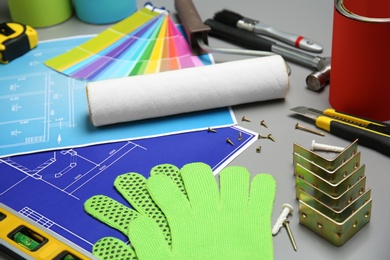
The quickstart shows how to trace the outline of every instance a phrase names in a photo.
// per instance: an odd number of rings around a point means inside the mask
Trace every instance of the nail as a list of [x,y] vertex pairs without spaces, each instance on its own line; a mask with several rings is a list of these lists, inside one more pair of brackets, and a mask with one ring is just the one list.
[[296,123],[295,128],[298,129],[302,130],[315,134],[322,136],[324,136],[324,133],[311,129],[307,128],[306,127],[301,125],[298,123]]
[[275,140],[271,134],[270,134],[266,137],[269,139],[273,141],[274,143],[275,141]]
[[293,235],[289,224],[290,223],[286,218],[283,222],[284,227],[286,228],[287,232],[288,235],[294,250],[297,251],[297,246]]
[[256,152],[259,153],[261,152],[261,146],[260,146],[256,148]]
[[259,134],[258,135],[258,139],[265,139],[269,137]]
[[238,135],[238,139],[240,142],[243,138],[242,137],[242,132],[239,132]]
[[232,145],[233,147],[234,145],[234,143],[229,139],[231,138],[227,138],[226,141],[228,143]]
[[267,128],[268,128],[268,127],[263,119],[260,123],[262,125]]
[[210,132],[216,133],[217,131],[216,130],[209,127],[207,131]]
[[250,120],[244,116],[242,117],[242,121],[251,122],[251,120]]

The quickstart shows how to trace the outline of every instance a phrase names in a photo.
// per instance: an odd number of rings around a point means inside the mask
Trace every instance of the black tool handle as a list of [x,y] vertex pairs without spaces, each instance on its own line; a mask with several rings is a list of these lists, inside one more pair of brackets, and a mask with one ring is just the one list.
[[203,23],[195,6],[191,0],[174,0],[175,9],[177,10],[179,18],[184,28],[188,38],[192,52],[197,55],[204,53],[204,51],[199,46],[197,40],[200,39],[206,44],[208,43],[207,35],[210,28]]
[[338,121],[331,121],[330,126],[330,132],[335,135],[347,140],[352,141],[358,139],[358,143],[362,145],[373,149],[387,156],[390,156],[390,137],[388,136],[379,134],[356,127],[346,124],[344,124]]
[[[329,115],[335,118],[341,117],[342,118],[347,121],[350,119],[354,122],[358,122],[367,123],[366,128],[371,130],[385,134],[390,136],[390,124],[384,122],[378,121],[372,119],[361,117],[359,117],[355,115],[342,112],[332,109],[328,109],[324,111],[330,111]],[[334,113],[330,112],[334,111]]]
[[219,22],[212,19],[208,19],[203,23],[207,25],[212,29],[209,32],[210,35],[220,38],[225,39],[233,43],[239,44],[253,49],[265,51],[272,51],[272,45],[274,45],[274,42],[265,39],[251,32],[240,29],[230,26],[224,24]]

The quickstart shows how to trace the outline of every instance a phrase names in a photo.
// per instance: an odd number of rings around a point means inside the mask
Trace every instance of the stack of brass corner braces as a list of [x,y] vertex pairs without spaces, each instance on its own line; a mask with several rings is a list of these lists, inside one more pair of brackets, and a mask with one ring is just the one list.
[[370,221],[372,201],[371,196],[371,190],[365,188],[366,184],[365,165],[360,165],[360,154],[356,140],[333,159],[329,160],[301,146],[294,144],[294,173],[296,177],[296,197],[299,201],[299,205],[300,223],[336,246],[341,246],[353,236],[366,224]]

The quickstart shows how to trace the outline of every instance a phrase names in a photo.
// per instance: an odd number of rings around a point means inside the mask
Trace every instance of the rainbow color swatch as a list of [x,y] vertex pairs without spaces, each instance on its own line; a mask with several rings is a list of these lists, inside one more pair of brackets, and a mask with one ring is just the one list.
[[205,65],[201,58],[192,54],[186,39],[176,25],[174,24],[166,10],[155,8],[148,3],[143,8],[139,10],[132,15],[107,29],[90,40],[67,52],[53,58],[45,62],[45,65],[61,73],[74,78],[92,81],[167,71]]

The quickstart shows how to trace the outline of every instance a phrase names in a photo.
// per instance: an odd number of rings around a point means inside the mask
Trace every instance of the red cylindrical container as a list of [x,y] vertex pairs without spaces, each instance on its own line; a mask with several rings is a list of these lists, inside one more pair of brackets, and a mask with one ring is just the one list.
[[382,121],[390,120],[390,0],[335,0],[333,31],[330,88],[329,99],[332,107],[339,111],[363,117]]

